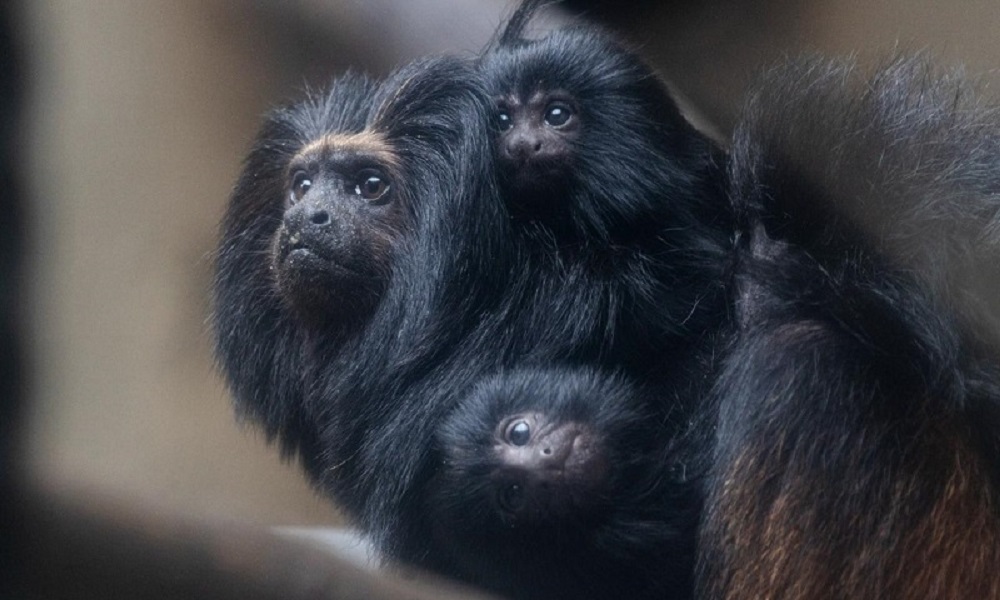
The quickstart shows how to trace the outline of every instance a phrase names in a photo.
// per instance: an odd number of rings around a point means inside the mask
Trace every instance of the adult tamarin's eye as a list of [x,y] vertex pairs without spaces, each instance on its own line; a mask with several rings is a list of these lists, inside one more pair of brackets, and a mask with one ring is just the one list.
[[374,202],[384,198],[390,187],[389,181],[377,169],[364,169],[358,173],[352,192],[357,195],[370,202]]
[[501,108],[498,112],[497,117],[497,121],[499,128],[501,132],[509,130],[513,127],[513,120],[509,113],[506,109]]
[[510,444],[517,446],[524,446],[530,441],[531,433],[531,428],[528,422],[524,420],[515,420],[508,425],[506,429],[505,436]]
[[312,186],[312,178],[306,171],[300,170],[293,174],[290,194],[291,198],[290,199],[293,203],[301,200]]
[[567,124],[573,116],[573,111],[569,106],[560,102],[549,104],[546,108],[544,120],[547,125],[558,128]]

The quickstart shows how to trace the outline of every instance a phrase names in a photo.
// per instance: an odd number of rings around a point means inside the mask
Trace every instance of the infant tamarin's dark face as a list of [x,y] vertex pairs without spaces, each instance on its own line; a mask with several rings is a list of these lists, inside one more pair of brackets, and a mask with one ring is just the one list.
[[505,179],[514,190],[523,192],[561,187],[569,175],[574,161],[574,142],[578,139],[582,125],[579,110],[571,94],[564,91],[547,91],[541,87],[525,94],[513,93],[499,99],[497,111],[498,139],[498,156]]

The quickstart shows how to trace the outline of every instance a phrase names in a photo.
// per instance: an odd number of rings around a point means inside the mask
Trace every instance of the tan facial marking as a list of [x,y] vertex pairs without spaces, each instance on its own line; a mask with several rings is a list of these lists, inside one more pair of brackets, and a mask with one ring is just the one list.
[[397,159],[392,147],[380,132],[366,130],[359,133],[348,134],[340,133],[333,133],[325,135],[310,142],[298,152],[291,162],[303,159],[312,154],[317,154],[326,151],[351,152],[362,153],[373,157],[383,164],[390,166],[396,166]]

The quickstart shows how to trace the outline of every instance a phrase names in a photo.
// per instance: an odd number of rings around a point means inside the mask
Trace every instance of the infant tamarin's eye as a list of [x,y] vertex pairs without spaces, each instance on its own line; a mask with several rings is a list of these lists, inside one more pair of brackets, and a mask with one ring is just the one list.
[[567,124],[573,116],[573,112],[570,107],[563,103],[552,103],[547,106],[544,118],[545,123],[550,126],[558,128]]
[[531,429],[529,423],[524,420],[515,420],[507,428],[506,435],[508,442],[516,446],[521,446],[525,445],[529,442],[531,435]]
[[497,115],[497,121],[500,131],[507,131],[513,127],[513,120],[509,113],[506,109],[500,109]]

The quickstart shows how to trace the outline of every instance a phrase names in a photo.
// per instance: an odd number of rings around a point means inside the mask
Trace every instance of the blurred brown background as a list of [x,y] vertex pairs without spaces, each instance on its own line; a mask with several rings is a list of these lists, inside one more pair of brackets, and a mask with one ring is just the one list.
[[[272,524],[337,524],[334,508],[311,491],[294,465],[284,465],[258,432],[235,422],[227,392],[214,371],[207,320],[211,259],[217,222],[261,114],[274,103],[295,98],[306,82],[318,84],[349,65],[379,73],[410,57],[429,52],[474,52],[513,8],[506,0],[33,0],[24,4],[17,32],[28,59],[30,94],[24,158],[30,174],[30,304],[33,393],[24,454],[32,476],[50,488],[100,490],[126,501],[182,513]],[[945,64],[964,63],[970,72],[998,82],[1000,5],[996,0],[888,0],[588,2],[580,0],[551,12],[580,9],[620,30],[654,62],[696,109],[722,132],[731,123],[743,85],[761,64],[804,50],[871,57],[926,47]]]

